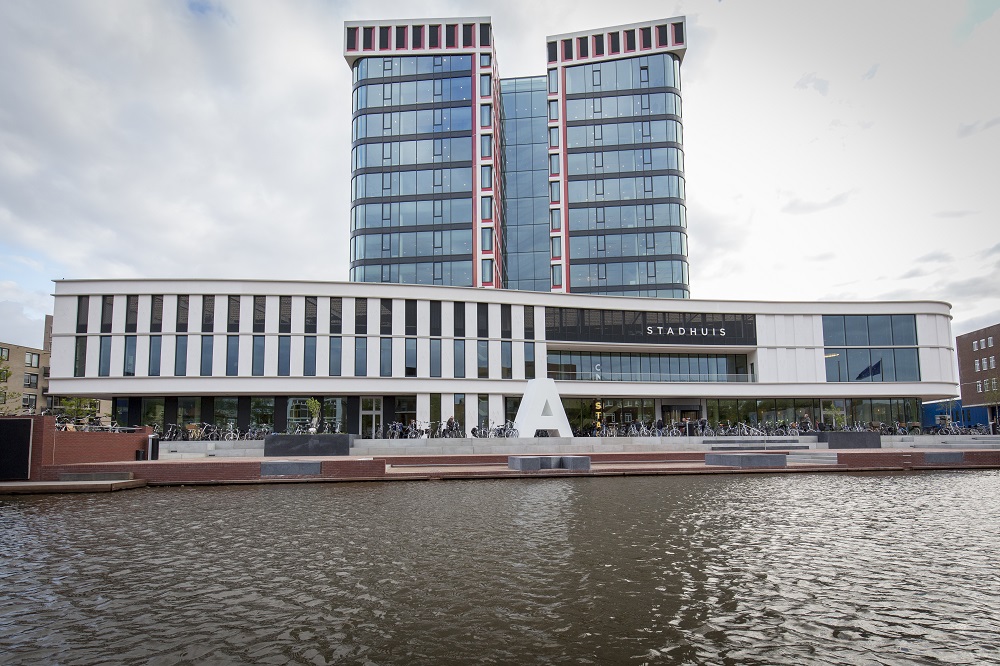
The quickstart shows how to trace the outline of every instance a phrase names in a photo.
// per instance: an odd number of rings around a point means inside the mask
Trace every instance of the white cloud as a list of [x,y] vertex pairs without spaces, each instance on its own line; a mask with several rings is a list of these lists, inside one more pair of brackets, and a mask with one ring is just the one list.
[[[730,3],[678,2],[665,6],[648,0],[616,5],[587,0],[575,4],[427,2],[415,13],[411,3],[320,2],[250,3],[200,0],[189,3],[102,2],[0,3],[0,256],[0,284],[16,286],[16,293],[0,292],[0,299],[14,305],[0,321],[0,338],[15,319],[32,326],[54,278],[170,276],[272,277],[347,279],[350,193],[350,73],[342,55],[343,20],[412,16],[492,15],[502,76],[543,75],[545,35],[687,13],[689,48],[683,65],[685,145],[693,296],[700,298],[820,299],[881,297],[889,293],[952,299],[956,321],[971,320],[1000,307],[976,282],[993,271],[989,256],[962,250],[954,239],[974,235],[983,247],[998,246],[995,158],[1000,149],[994,86],[1000,14],[947,3],[888,1]],[[953,30],[960,39],[939,40]]]

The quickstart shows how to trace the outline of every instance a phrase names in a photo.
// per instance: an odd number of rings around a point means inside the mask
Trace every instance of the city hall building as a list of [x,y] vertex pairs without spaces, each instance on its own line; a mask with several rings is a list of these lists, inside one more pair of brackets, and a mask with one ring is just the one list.
[[514,418],[528,379],[553,378],[572,427],[584,431],[600,411],[607,423],[705,417],[712,421],[809,420],[834,426],[853,421],[919,422],[920,402],[954,395],[955,389],[949,305],[937,302],[799,303],[675,300],[411,285],[277,281],[189,280],[61,280],[56,282],[51,390],[63,394],[112,398],[116,421],[132,424],[212,422],[221,425],[267,423],[282,431],[308,419],[305,401],[311,396],[323,402],[325,419],[340,422],[342,430],[370,436],[388,421],[438,422],[455,416],[466,429]]
[[704,417],[713,422],[810,420],[835,426],[854,421],[919,422],[921,402],[956,395],[949,304],[935,302],[805,303],[690,300],[680,70],[686,48],[685,19],[680,17],[550,36],[539,51],[547,60],[545,75],[501,80],[490,17],[348,22],[344,28],[344,55],[352,73],[350,282],[223,280],[60,280],[55,283],[51,392],[111,398],[116,420],[131,425],[212,422],[218,425],[268,423],[281,432],[308,420],[307,399],[323,403],[324,417],[349,432],[373,437],[387,422],[439,422],[455,416],[467,430],[513,419],[530,379],[553,379],[572,427],[583,432],[596,420],[619,424]]

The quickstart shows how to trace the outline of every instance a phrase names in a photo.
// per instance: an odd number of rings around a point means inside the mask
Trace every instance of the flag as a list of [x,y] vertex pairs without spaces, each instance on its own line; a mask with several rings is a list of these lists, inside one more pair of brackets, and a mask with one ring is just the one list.
[[874,364],[866,368],[856,377],[856,381],[864,379],[869,377],[873,377],[881,374],[881,359]]

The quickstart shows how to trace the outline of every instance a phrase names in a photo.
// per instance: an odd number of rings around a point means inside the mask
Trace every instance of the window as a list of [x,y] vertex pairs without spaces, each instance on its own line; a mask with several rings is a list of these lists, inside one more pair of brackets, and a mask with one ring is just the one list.
[[559,146],[559,131],[558,127],[550,127],[549,130],[549,146],[554,148]]
[[342,334],[342,321],[343,317],[342,312],[342,298],[338,297],[331,297],[330,302],[330,334]]
[[[266,317],[266,296],[253,296],[253,333],[262,333],[265,331]],[[237,312],[237,318],[239,316]]]
[[385,377],[392,377],[392,338],[384,337],[380,339],[380,376]]
[[561,212],[559,208],[554,208],[550,210],[550,227],[552,231],[561,231]]
[[355,376],[362,377],[367,376],[367,338],[361,337],[355,339]]
[[553,287],[562,287],[562,272],[561,265],[556,264],[551,267],[551,283]]
[[489,308],[487,303],[477,303],[477,337],[484,338],[489,337]]
[[493,185],[493,180],[492,165],[487,164],[481,166],[481,185],[483,189],[492,189]]
[[187,332],[189,320],[189,296],[185,295],[179,295],[177,298],[177,308],[175,328],[176,332]]
[[453,304],[454,312],[454,336],[460,338],[465,336],[465,302],[456,302]]
[[24,388],[36,389],[38,385],[38,374],[34,373],[25,373],[24,378]]
[[988,345],[989,347],[993,347],[993,338],[994,337],[990,336],[986,339],[988,340]]
[[982,392],[982,381],[978,381],[976,382],[977,392],[980,393]]
[[89,296],[78,296],[77,305],[77,333],[86,333],[89,316]]
[[480,67],[491,67],[491,55],[488,53],[480,54]]
[[329,343],[329,376],[341,376],[342,372],[342,339],[339,337],[331,337]]
[[507,340],[501,341],[501,377],[504,379],[512,379],[512,342]]
[[40,367],[40,355],[36,353],[30,352],[26,352],[25,357],[25,366],[30,367],[36,368]]
[[461,339],[454,340],[454,378],[465,378],[465,341]]
[[384,298],[380,300],[380,333],[383,335],[392,335],[392,300],[390,299]]
[[491,134],[481,135],[481,157],[486,158],[492,157],[492,143],[493,135]]
[[227,340],[226,371],[226,376],[238,376],[239,346],[239,335],[228,335]]
[[985,343],[985,339],[980,339],[980,347],[981,349],[985,349],[986,345]]
[[551,237],[551,258],[556,259],[561,258],[561,237]]
[[291,333],[292,309],[292,298],[289,296],[279,296],[279,333]]
[[123,367],[123,376],[135,376],[136,360],[136,352],[137,336],[125,336],[124,360]]
[[0,347],[0,361],[9,361],[9,348]]
[[432,301],[430,304],[430,313],[429,332],[431,336],[442,336],[441,311],[441,301]]
[[110,333],[112,329],[113,313],[114,297],[109,295],[102,297],[102,305],[101,324],[100,333]]
[[480,105],[480,127],[492,127],[492,105],[488,104]]
[[405,377],[417,377],[417,342],[416,338],[405,338],[405,354],[404,358],[405,364]]
[[535,379],[535,346],[533,342],[524,342],[524,357],[525,379]]
[[158,335],[149,337],[149,353],[148,376],[155,377],[160,376],[161,368],[161,354],[162,338]]
[[976,372],[980,372],[980,363],[979,359],[975,359],[974,363],[975,369]]
[[548,93],[553,94],[559,92],[559,84],[558,69],[549,69],[548,72]]
[[202,298],[203,302],[202,323],[202,332],[212,332],[214,329],[215,300],[214,295],[204,295]]
[[973,340],[972,345],[972,350],[974,351],[978,351],[978,342],[979,341]]
[[405,335],[417,335],[417,301],[413,300],[406,300],[404,305]]
[[211,376],[213,363],[214,337],[211,335],[203,335],[201,338],[201,355],[200,372],[201,376]]
[[265,341],[265,336],[254,335],[253,337],[252,360],[252,376],[264,376]]
[[290,336],[278,336],[278,368],[277,372],[278,376],[290,376],[290,346],[291,340]]
[[477,358],[478,378],[489,378],[489,349],[487,340],[477,340]]
[[493,259],[484,259],[482,262],[482,281],[485,283],[493,283],[495,278],[494,276],[493,263]]
[[153,295],[151,298],[151,307],[150,330],[152,332],[157,333],[162,331],[163,295]]
[[316,377],[316,336],[308,335],[302,341],[302,377]]
[[86,373],[87,337],[81,336],[76,338],[75,345],[74,377],[84,377]]
[[[22,396],[22,407],[34,411],[37,405],[37,395],[33,394],[26,394]],[[4,395],[5,401],[6,403],[6,395]]]
[[547,62],[556,62],[558,59],[557,42],[547,42]]
[[99,376],[105,377],[110,376],[111,350],[111,336],[101,336],[100,341],[99,368]]
[[126,298],[126,313],[125,332],[137,332],[138,308],[138,295],[128,295]]
[[359,298],[355,300],[355,334],[363,335],[367,333],[367,299]]
[[186,376],[187,362],[187,347],[188,337],[185,335],[178,335],[175,340],[175,359],[174,376]]
[[481,238],[482,250],[485,252],[493,252],[493,229],[490,227],[484,227],[481,231]]
[[550,189],[550,203],[560,203],[560,183],[557,181],[553,181],[549,183]]
[[481,74],[480,77],[480,95],[488,97],[492,95],[491,84],[491,74]]
[[441,377],[441,350],[442,341],[439,339],[432,339],[429,341],[430,355],[430,377]]
[[481,198],[481,220],[488,220],[493,218],[493,198],[490,196],[485,196]]
[[234,333],[239,332],[240,314],[241,298],[238,296],[232,295],[228,296],[227,319],[227,332]]
[[501,304],[501,337],[505,339],[510,339],[512,336],[512,306],[509,304]]
[[550,175],[558,175],[560,172],[560,161],[558,153],[553,153],[549,155],[549,167]]
[[990,369],[995,369],[996,367],[995,360],[995,356],[990,356]]

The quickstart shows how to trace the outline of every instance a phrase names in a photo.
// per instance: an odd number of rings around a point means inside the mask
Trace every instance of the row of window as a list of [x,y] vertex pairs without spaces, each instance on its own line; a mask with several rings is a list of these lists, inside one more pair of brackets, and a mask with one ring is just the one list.
[[617,257],[640,257],[650,255],[678,255],[687,256],[687,234],[679,232],[648,232],[632,234],[607,234],[587,236],[571,236],[569,243],[571,259],[601,259]]
[[[636,117],[655,115],[682,115],[681,96],[675,93],[669,92],[652,92],[648,93],[621,95],[566,100],[565,111],[567,121],[574,121]],[[558,106],[549,109],[549,120],[558,120]]]
[[982,357],[981,364],[979,359],[975,359],[975,372],[983,371],[996,368],[996,363],[995,356],[989,356],[989,364],[987,365],[987,357]]
[[469,226],[472,220],[472,202],[470,198],[440,199],[417,201],[386,202],[354,205],[351,214],[351,230],[374,228],[460,224]]
[[826,370],[826,378],[828,382],[915,382],[920,380],[918,350],[914,348],[895,348],[889,349],[869,348],[827,348],[825,352]]
[[711,344],[727,343],[731,344],[756,345],[756,316],[750,314],[689,313],[648,311],[630,311],[575,308],[545,308],[546,340],[553,341],[616,343],[628,342],[652,344],[676,342],[675,332],[688,344],[697,344],[706,341]]
[[472,192],[472,168],[445,168],[408,171],[397,171],[358,175],[352,178],[352,200],[369,197],[406,196]]
[[[383,334],[393,334],[394,311],[399,311],[396,316],[402,315],[404,335],[418,335],[418,301],[412,300],[354,298],[354,334],[366,335],[369,328],[369,302],[378,307],[379,330]],[[302,297],[302,331],[307,334],[318,332],[319,296]],[[329,313],[329,333],[338,335],[344,331],[343,297],[324,297]],[[241,306],[244,296],[225,296],[227,304],[227,333],[240,332]],[[278,333],[291,333],[293,304],[291,296],[278,296]],[[202,333],[214,333],[216,295],[197,296],[202,305]],[[264,333],[267,311],[267,296],[252,296],[253,333]],[[174,331],[184,333],[188,332],[190,295],[174,296],[176,308],[176,323]],[[442,336],[442,310],[446,305],[441,301],[429,301],[428,334],[433,337]],[[487,338],[490,334],[490,309],[488,303],[476,303],[475,308],[475,322],[477,337]],[[151,295],[150,332],[157,333],[163,331],[163,295]],[[465,337],[467,303],[453,302],[449,305],[453,315],[455,337]],[[500,304],[499,330],[501,338],[511,339],[513,310],[511,304]],[[534,306],[522,306],[524,321],[524,339],[534,339]],[[79,322],[77,333],[87,333],[88,296],[79,296],[78,301]],[[125,301],[130,304],[138,302],[138,295],[128,295]],[[114,304],[114,296],[102,297],[102,302]],[[102,326],[101,333],[111,333],[110,326],[106,329]],[[126,326],[125,332],[135,332],[135,328]]]
[[564,352],[549,352],[547,363],[549,377],[558,380],[645,382],[750,382],[755,380],[749,372],[747,356],[738,354],[723,355],[707,354],[678,354],[582,353]]
[[980,349],[984,349],[988,347],[993,347],[993,336],[989,336],[986,338],[972,341],[972,350],[977,351]]
[[998,382],[997,378],[992,378],[992,389],[991,386],[991,380],[981,380],[976,382],[977,388],[977,392],[981,393],[985,391],[998,391]]
[[[571,125],[566,128],[566,145],[568,149],[585,147],[618,146],[634,144],[672,142],[683,143],[683,131],[680,121],[669,119],[645,121],[595,124],[585,125]],[[559,145],[550,141],[550,145]]]
[[[195,336],[177,335],[174,339],[174,377],[188,376],[189,344],[198,344],[199,376],[213,376],[216,335]],[[418,377],[418,342],[416,337],[405,338],[398,344],[392,337],[379,338],[378,377],[393,377],[393,349],[402,347],[405,377]],[[466,378],[466,339],[448,340],[435,338],[428,341],[427,376],[434,378],[442,377],[442,344],[453,345],[453,378]],[[302,376],[317,376],[317,344],[325,339],[306,335],[302,340]],[[240,335],[228,335],[225,344],[225,376],[233,377],[240,376]],[[277,336],[277,377],[291,376],[292,360],[292,336]],[[328,377],[342,376],[344,339],[338,336],[331,336],[325,340],[329,347]],[[251,338],[251,376],[265,376],[266,336],[256,335]],[[153,335],[149,337],[147,375],[151,377],[161,376],[163,336]],[[354,338],[354,377],[369,377],[368,338]],[[137,376],[137,336],[125,336],[123,350],[123,377]],[[490,378],[490,340],[468,341],[475,346],[477,361],[475,378]],[[111,377],[112,336],[100,336],[97,377]],[[500,354],[500,379],[513,379],[513,340],[500,340],[499,344]],[[75,350],[74,377],[86,377],[88,337],[77,337]],[[533,379],[535,371],[535,347],[533,342],[522,342],[526,379]],[[25,388],[37,388],[38,375],[25,374]]]
[[608,256],[599,263],[589,264],[570,264],[570,285],[572,289],[579,288],[583,290],[593,287],[612,287],[632,285],[688,285],[688,265],[686,261],[616,261],[614,257]]
[[823,315],[824,345],[829,346],[912,346],[917,344],[915,315]]
[[472,68],[472,55],[442,55],[436,56],[369,57],[358,60],[354,67],[354,83],[365,79],[420,75],[450,72],[470,72]]
[[626,201],[638,199],[661,198],[685,198],[685,183],[683,177],[676,175],[658,175],[654,176],[612,178],[601,178],[570,181],[568,185],[568,203]]
[[[421,257],[452,255],[472,255],[472,230],[456,230],[391,233],[371,233],[364,235],[355,235],[351,237],[351,262],[367,259]],[[483,249],[493,249],[484,246]]]
[[470,260],[448,261],[405,263],[384,263],[380,265],[352,266],[350,273],[350,282],[386,283],[462,286],[473,286],[472,267],[471,259]]
[[832,428],[837,428],[856,423],[897,423],[912,424],[920,420],[920,400],[916,398],[848,398],[844,399],[779,398],[775,399],[711,399],[706,401],[706,414],[710,424],[723,423],[733,424],[743,422],[754,424],[779,422],[798,423],[807,422],[811,425],[823,423]]
[[372,143],[359,145],[352,150],[352,170],[373,167],[384,167],[455,162],[468,162],[472,160],[472,142],[470,137],[430,139],[411,141]]
[[464,105],[430,109],[387,112],[372,112],[361,114],[354,118],[352,125],[352,141],[393,136],[406,136],[426,134],[464,132],[471,132],[473,114],[471,105]]
[[668,87],[680,88],[680,64],[675,55],[665,53],[592,63],[565,68],[566,95],[585,94],[607,91]]
[[663,227],[687,227],[685,205],[678,203],[657,203],[636,205],[587,207],[571,207],[569,211],[569,231],[602,231],[612,229]]
[[652,148],[570,153],[567,157],[567,175],[572,176],[598,174],[625,173],[673,169],[683,171],[684,167],[683,150],[673,147]]
[[[27,351],[24,358],[24,365],[27,367],[31,367],[36,368],[40,367],[40,361],[41,357],[39,353]],[[10,349],[6,347],[0,347],[0,362],[4,362],[9,361]]]
[[450,78],[442,78],[382,84],[378,83],[359,85],[353,92],[353,112],[365,109],[463,101],[472,101],[472,79],[468,75]]

